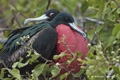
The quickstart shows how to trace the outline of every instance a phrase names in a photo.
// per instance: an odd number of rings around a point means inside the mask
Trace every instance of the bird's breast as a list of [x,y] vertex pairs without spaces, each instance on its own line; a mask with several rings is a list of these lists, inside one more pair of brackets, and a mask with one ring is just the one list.
[[[71,51],[73,54],[77,51],[78,51],[82,53],[82,55],[81,59],[85,59],[86,55],[88,51],[89,50],[87,46],[88,44],[87,38],[85,41],[84,38],[81,36],[83,35],[81,35],[75,31],[70,28],[69,26],[61,24],[62,25],[58,25],[56,28],[56,32],[58,33],[58,39],[56,44],[57,46],[57,51],[59,55],[61,52],[65,52],[66,53],[72,57],[71,55]],[[66,62],[68,59],[69,61],[68,56],[65,56],[63,57],[58,60],[56,60],[60,63],[66,63]],[[76,64],[74,61],[73,61],[70,66],[70,67],[74,69]],[[77,70],[80,70],[80,66],[78,66]],[[63,73],[66,71],[62,70],[61,73]],[[65,64],[62,65],[65,67]],[[76,59],[79,57],[74,58]]]
[[[83,35],[81,35],[75,31],[70,28],[69,26],[61,24],[62,25],[58,25],[56,28],[56,32],[58,33],[58,39],[56,45],[57,43],[57,51],[60,53],[65,51],[67,52],[65,53],[70,53],[70,52],[65,50],[67,50],[67,45],[71,51],[72,52],[75,53],[76,51],[80,51],[84,57],[85,55],[86,57],[86,54],[88,51],[89,50],[87,46],[88,44],[87,38],[85,41],[84,38],[81,36]],[[79,26],[78,28],[80,29]],[[64,43],[65,41],[65,45]]]

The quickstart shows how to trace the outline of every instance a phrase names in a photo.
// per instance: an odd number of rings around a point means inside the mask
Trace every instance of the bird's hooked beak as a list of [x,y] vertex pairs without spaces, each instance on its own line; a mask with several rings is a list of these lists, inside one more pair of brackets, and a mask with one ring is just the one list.
[[25,25],[31,22],[36,22],[49,19],[48,15],[47,17],[46,14],[43,15],[37,18],[29,18],[24,21],[24,25]]
[[84,40],[86,40],[87,36],[86,35],[83,31],[78,28],[77,27],[74,23],[68,23],[70,27],[81,35],[83,36]]

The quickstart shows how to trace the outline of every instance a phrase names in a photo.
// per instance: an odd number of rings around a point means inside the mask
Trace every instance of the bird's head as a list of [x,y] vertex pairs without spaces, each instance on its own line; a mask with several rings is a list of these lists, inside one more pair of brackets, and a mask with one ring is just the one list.
[[54,19],[50,22],[54,29],[55,28],[59,25],[62,24],[68,25],[69,27],[77,32],[85,38],[83,39],[86,39],[86,35],[83,31],[78,28],[77,27],[74,23],[74,20],[71,14],[64,12],[62,12],[60,13],[54,17]]
[[44,20],[51,21],[56,15],[60,13],[58,10],[54,9],[50,9],[46,11],[45,12],[42,16],[35,18],[29,18],[24,21],[24,25],[25,25],[31,22],[38,22]]

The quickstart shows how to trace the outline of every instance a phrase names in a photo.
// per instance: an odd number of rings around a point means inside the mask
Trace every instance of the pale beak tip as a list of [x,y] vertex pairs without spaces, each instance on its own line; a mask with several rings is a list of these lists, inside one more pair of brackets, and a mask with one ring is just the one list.
[[27,18],[24,22],[24,24],[25,26],[28,22]]
[[85,34],[82,35],[85,41],[87,38],[86,34]]

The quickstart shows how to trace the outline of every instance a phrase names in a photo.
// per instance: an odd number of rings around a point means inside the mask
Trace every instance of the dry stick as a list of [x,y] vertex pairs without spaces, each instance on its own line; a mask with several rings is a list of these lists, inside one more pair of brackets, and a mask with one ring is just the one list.
[[94,19],[87,17],[84,19],[87,21],[93,22],[99,24],[104,24],[104,22],[102,21],[96,20],[98,19]]
[[16,29],[6,28],[0,28],[0,32],[7,31],[5,30],[12,31]]
[[20,12],[20,16],[21,15],[25,18],[27,18],[24,14]]
[[48,0],[48,4],[46,8],[47,11],[50,5],[51,1],[52,0]]
[[20,23],[16,15],[14,10],[12,10],[12,12],[14,16],[19,27],[23,27],[20,25]]

